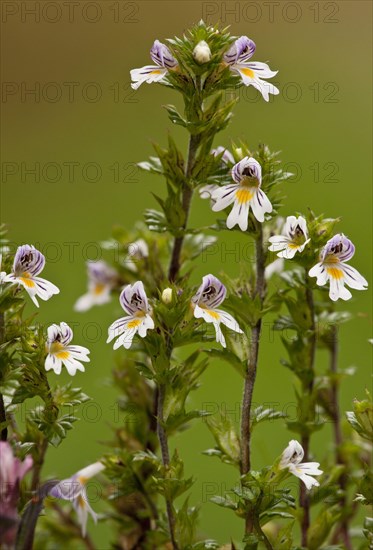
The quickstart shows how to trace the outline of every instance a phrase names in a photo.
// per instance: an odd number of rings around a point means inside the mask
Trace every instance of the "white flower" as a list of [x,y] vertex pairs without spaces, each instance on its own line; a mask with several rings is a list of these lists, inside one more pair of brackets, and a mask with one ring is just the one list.
[[284,271],[284,259],[282,258],[278,258],[272,262],[265,267],[265,273],[264,271],[265,280],[269,280],[274,274],[281,273]]
[[45,263],[45,258],[43,254],[32,246],[28,245],[21,245],[17,250],[14,258],[13,267],[13,272],[7,275],[3,272],[1,275],[2,282],[8,282],[14,284],[21,284],[25,289],[36,306],[39,307],[36,296],[45,301],[52,297],[52,295],[58,294],[60,291],[55,285],[48,281],[37,276],[43,270]]
[[366,290],[368,283],[357,270],[345,263],[345,262],[353,257],[355,250],[353,243],[342,234],[337,234],[327,242],[320,255],[320,262],[311,268],[309,272],[309,277],[317,277],[316,285],[323,286],[329,281],[330,285],[329,297],[333,302],[340,298],[343,300],[349,300],[352,296],[350,291],[345,286],[345,284],[354,289],[359,290]]
[[131,79],[134,82],[130,85],[134,89],[138,89],[141,84],[145,82],[150,83],[163,81],[168,71],[175,68],[178,64],[176,60],[172,55],[168,47],[164,44],[157,40],[156,40],[153,45],[150,52],[151,58],[157,64],[154,66],[145,66],[138,69],[134,69],[130,71]]
[[210,61],[211,59],[211,51],[206,41],[202,40],[196,46],[193,51],[193,56],[197,63],[200,64],[204,64]]
[[311,476],[317,476],[323,473],[319,468],[320,464],[316,462],[301,463],[304,456],[304,451],[299,442],[295,440],[291,440],[289,443],[287,448],[283,451],[280,466],[281,469],[288,468],[289,472],[302,480],[308,490],[309,490],[314,486],[319,486],[319,482]]
[[141,338],[146,338],[147,330],[154,329],[154,322],[150,315],[150,309],[142,281],[138,281],[132,285],[127,285],[123,290],[120,296],[120,304],[128,316],[121,318],[116,321],[109,327],[107,344],[115,338],[117,339],[113,346],[116,350],[121,346],[127,349],[131,347],[133,338],[137,332]]
[[88,501],[86,489],[87,482],[94,476],[106,468],[99,461],[79,471],[71,477],[61,481],[49,491],[49,495],[61,499],[71,501],[76,511],[82,530],[82,536],[86,537],[86,528],[88,517],[88,513],[91,515],[95,523],[97,523],[97,515],[92,509]]
[[273,78],[279,71],[271,71],[269,67],[266,63],[258,62],[248,62],[254,53],[256,48],[255,43],[246,36],[240,36],[233,44],[224,57],[224,61],[229,65],[231,70],[239,74],[244,85],[248,86],[252,85],[261,93],[265,101],[269,102],[269,94],[278,95],[279,91],[277,87],[263,79]]
[[62,369],[63,364],[71,376],[75,375],[77,370],[84,372],[85,368],[80,361],[87,362],[91,361],[87,355],[91,352],[86,348],[82,346],[69,345],[73,337],[73,332],[69,326],[65,323],[61,321],[60,325],[54,324],[48,327],[48,335],[46,348],[48,353],[45,362],[45,369],[48,371],[53,369],[55,373],[59,375]]
[[137,270],[136,262],[145,258],[149,257],[149,251],[148,246],[145,240],[141,238],[133,242],[128,245],[128,254],[124,261],[125,267],[129,270],[134,272],[138,271]]
[[216,202],[212,207],[212,211],[222,211],[233,203],[233,207],[227,219],[227,227],[231,230],[237,223],[242,231],[246,231],[248,226],[248,219],[250,206],[255,217],[259,222],[264,222],[265,214],[272,212],[272,206],[269,200],[265,194],[261,189],[261,165],[253,158],[245,157],[232,168],[232,177],[235,183],[220,187],[212,192],[212,200]]
[[110,292],[115,284],[117,277],[117,272],[105,262],[101,260],[99,261],[88,261],[87,264],[88,286],[88,292],[78,299],[74,306],[74,310],[81,312],[85,311],[91,308],[92,306],[105,304],[111,300]]
[[224,146],[218,146],[218,147],[211,150],[211,155],[212,153],[215,157],[221,155],[222,155],[221,159],[224,164],[234,164],[234,158],[232,154],[228,149],[223,147]]
[[222,323],[230,329],[238,333],[243,333],[236,320],[231,315],[224,311],[216,308],[224,301],[226,294],[226,288],[217,278],[210,274],[203,277],[201,285],[192,300],[192,306],[194,309],[194,317],[198,319],[202,318],[205,322],[213,324],[216,332],[216,341],[220,343],[225,348],[226,344],[225,338],[221,330],[220,325]]
[[294,216],[288,216],[283,229],[283,235],[277,235],[269,238],[269,242],[272,243],[268,250],[275,252],[280,252],[276,255],[280,258],[292,259],[297,252],[301,253],[309,242],[306,220],[301,215],[297,218]]

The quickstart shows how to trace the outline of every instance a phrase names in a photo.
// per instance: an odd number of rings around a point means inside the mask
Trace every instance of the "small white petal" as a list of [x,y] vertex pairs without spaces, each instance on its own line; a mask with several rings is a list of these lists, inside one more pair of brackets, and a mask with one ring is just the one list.
[[343,263],[339,263],[340,267],[344,274],[344,279],[346,284],[351,288],[358,290],[366,290],[368,283],[366,280],[356,269],[349,265]]
[[232,209],[227,219],[226,224],[229,230],[236,225],[240,225],[239,226],[242,231],[246,231],[248,226],[249,202],[241,203],[237,200],[236,200]]
[[272,277],[273,274],[278,273],[282,273],[284,270],[284,259],[282,258],[278,258],[268,265],[265,269],[265,279],[268,280]]
[[235,193],[239,186],[236,184],[230,184],[223,187],[219,187],[214,192],[213,190],[211,198],[215,203],[212,207],[213,212],[217,212],[223,210],[229,206],[234,202],[236,197]]
[[265,194],[262,190],[258,188],[255,191],[253,198],[250,203],[255,217],[259,222],[263,222],[265,218],[265,214],[272,212],[272,206],[269,200]]
[[62,367],[62,361],[54,356],[53,354],[48,354],[45,361],[45,369],[48,371],[52,369],[55,373],[55,374],[59,375],[61,373]]
[[325,267],[321,262],[319,263],[318,263],[309,270],[309,276],[312,277],[317,277],[316,285],[320,286],[324,286],[327,282],[328,278],[328,275]]
[[134,69],[130,71],[131,79],[134,82],[130,85],[134,89],[138,89],[142,83],[147,82],[148,84],[161,81],[167,73],[167,69],[156,66],[145,66],[139,69]]
[[78,471],[75,475],[75,477],[80,477],[84,478],[89,479],[96,475],[105,469],[105,467],[102,463],[98,461]]
[[269,238],[269,241],[271,244],[268,248],[269,251],[276,252],[280,251],[286,248],[289,242],[289,238],[287,236],[281,235],[277,235]]
[[339,298],[345,301],[349,300],[352,296],[351,292],[344,286],[344,279],[337,279],[333,277],[329,276],[330,287],[329,296],[332,301],[337,301]]
[[223,310],[217,309],[214,311],[220,315],[221,323],[228,327],[230,329],[238,333],[243,333],[243,332],[236,320],[233,317],[233,316]]
[[139,325],[138,329],[138,333],[140,337],[144,338],[147,334],[147,330],[154,329],[154,322],[152,318],[148,315],[146,315],[142,321],[141,325]]
[[214,326],[216,334],[216,342],[221,344],[225,349],[226,347],[226,341],[224,336],[221,330],[219,323],[214,323]]

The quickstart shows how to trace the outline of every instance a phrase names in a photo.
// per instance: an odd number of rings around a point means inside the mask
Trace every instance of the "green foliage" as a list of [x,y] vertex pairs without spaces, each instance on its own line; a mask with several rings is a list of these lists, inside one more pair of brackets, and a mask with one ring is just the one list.
[[239,467],[240,465],[240,441],[234,425],[232,421],[228,415],[221,415],[218,417],[214,416],[207,419],[206,423],[212,434],[217,445],[214,449],[209,449],[203,453],[212,456],[217,456],[222,462]]
[[348,421],[356,432],[363,438],[371,442],[373,439],[373,404],[369,392],[367,392],[367,399],[359,401],[355,398],[353,405],[353,411],[346,412],[346,416]]
[[338,520],[340,518],[341,512],[338,506],[330,506],[320,511],[318,515],[310,527],[307,538],[308,546],[309,550],[318,550],[322,545],[328,536],[333,526]]

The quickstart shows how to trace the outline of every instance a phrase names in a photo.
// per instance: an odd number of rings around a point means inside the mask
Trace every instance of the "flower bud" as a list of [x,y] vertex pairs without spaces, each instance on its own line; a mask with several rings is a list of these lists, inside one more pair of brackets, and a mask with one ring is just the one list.
[[193,56],[197,63],[199,64],[203,64],[209,62],[211,59],[211,51],[208,45],[205,41],[201,40],[196,46],[193,51]]
[[163,290],[161,298],[164,304],[170,304],[172,300],[172,288],[167,288]]
[[241,147],[237,147],[233,149],[235,150],[234,151],[237,157],[241,159],[245,156],[244,155],[243,151]]

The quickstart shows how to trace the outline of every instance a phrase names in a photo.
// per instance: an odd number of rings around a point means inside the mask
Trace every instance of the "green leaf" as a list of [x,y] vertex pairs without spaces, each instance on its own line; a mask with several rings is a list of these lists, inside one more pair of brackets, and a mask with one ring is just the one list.
[[239,468],[240,460],[240,443],[238,435],[231,419],[227,415],[218,417],[220,418],[212,417],[208,418],[206,422],[215,439],[219,451],[221,451],[221,457],[222,461],[232,464]]
[[339,506],[330,507],[321,511],[314,521],[312,523],[309,529],[307,539],[307,548],[310,550],[319,550],[324,542],[328,536],[333,526],[338,520],[341,514]]
[[175,106],[171,105],[165,105],[163,106],[167,111],[170,119],[173,124],[179,125],[183,127],[187,127],[188,124],[186,120],[180,115]]
[[231,509],[232,510],[236,511],[238,507],[237,503],[227,497],[218,496],[214,496],[210,498],[210,501],[222,507]]
[[265,421],[272,421],[276,419],[282,418],[286,418],[286,414],[280,411],[276,411],[275,409],[271,408],[264,408],[263,406],[259,406],[253,410],[251,414],[252,415],[251,420],[251,430],[258,424]]

